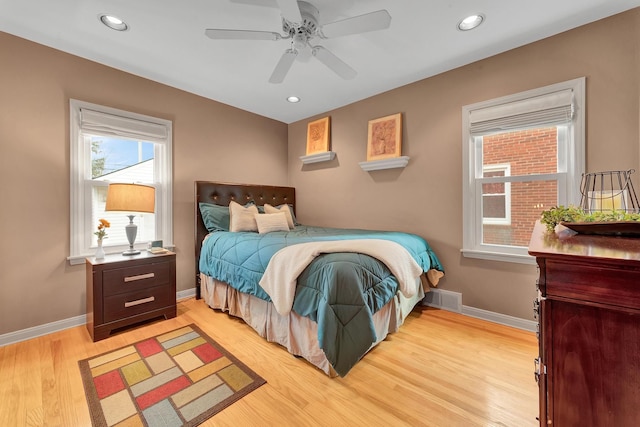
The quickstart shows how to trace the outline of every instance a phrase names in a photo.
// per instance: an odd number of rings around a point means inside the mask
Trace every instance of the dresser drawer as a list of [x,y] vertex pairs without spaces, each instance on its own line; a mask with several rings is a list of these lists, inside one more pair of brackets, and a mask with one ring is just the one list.
[[104,298],[104,322],[109,322],[126,318],[139,314],[148,312],[175,304],[175,294],[172,290],[172,286],[156,286],[125,293],[121,293]]
[[170,270],[170,263],[166,262],[160,263],[153,263],[116,269],[105,270],[103,273],[103,293],[105,297],[122,293],[128,293],[134,290],[143,289],[161,285],[169,283],[171,279]]
[[546,296],[554,296],[570,298],[590,302],[594,302],[635,309],[640,309],[640,270],[633,268],[626,269],[613,266],[573,263],[547,259],[545,271],[546,281]]

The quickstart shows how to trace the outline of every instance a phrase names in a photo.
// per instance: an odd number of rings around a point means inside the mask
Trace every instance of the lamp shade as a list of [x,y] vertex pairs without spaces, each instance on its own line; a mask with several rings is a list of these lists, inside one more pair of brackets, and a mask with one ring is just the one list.
[[109,184],[107,194],[105,211],[114,211],[137,212],[154,213],[155,203],[155,188],[150,186],[135,184]]

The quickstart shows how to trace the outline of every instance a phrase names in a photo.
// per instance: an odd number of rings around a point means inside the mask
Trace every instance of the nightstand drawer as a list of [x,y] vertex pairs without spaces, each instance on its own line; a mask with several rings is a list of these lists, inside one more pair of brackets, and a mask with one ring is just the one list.
[[104,321],[109,322],[126,318],[135,315],[166,307],[171,305],[175,305],[175,294],[172,290],[172,286],[157,286],[155,287],[147,288],[125,293],[121,293],[104,298]]
[[128,293],[135,290],[148,288],[169,283],[172,277],[170,275],[170,263],[165,262],[107,270],[103,272],[103,293],[105,297],[123,293]]

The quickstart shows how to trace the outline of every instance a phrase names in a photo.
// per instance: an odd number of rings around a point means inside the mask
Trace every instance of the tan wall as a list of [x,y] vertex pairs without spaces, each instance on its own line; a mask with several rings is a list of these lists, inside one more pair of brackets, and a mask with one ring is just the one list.
[[[462,245],[462,157],[461,106],[583,76],[587,76],[587,171],[639,169],[639,143],[640,9],[636,9],[458,69],[429,78],[336,110],[289,125],[289,180],[297,188],[298,216],[303,223],[407,231],[426,237],[439,255],[447,272],[440,288],[463,293],[464,305],[531,320],[536,276],[535,266],[463,258],[460,252]],[[366,160],[367,120],[403,112],[404,125],[403,154],[412,158],[405,169],[363,172],[357,163]],[[334,161],[303,166],[298,157],[304,155],[307,122],[326,115],[332,116],[332,149],[338,154]]]
[[[288,183],[297,187],[299,220],[311,224],[411,231],[426,237],[440,256],[448,272],[441,288],[462,292],[464,305],[530,319],[536,269],[530,266],[466,259],[459,254],[462,240],[461,151],[461,106],[581,76],[587,76],[587,150],[588,170],[639,168],[640,98],[638,87],[640,71],[640,13],[637,9],[546,40],[326,113],[332,116],[332,144],[338,158],[332,162],[303,166],[298,157],[305,154],[306,120],[287,126],[283,124],[35,44],[0,32],[0,274],[0,335],[84,314],[84,266],[69,266],[65,259],[69,251],[69,97],[172,120],[174,124],[174,238],[178,254],[178,290],[191,288],[193,277],[193,181],[198,179],[282,185]],[[397,112],[404,113],[403,154],[412,157],[406,169],[365,172],[357,165],[366,158],[367,121]]]
[[194,287],[193,218],[193,181],[200,179],[287,185],[287,125],[85,60],[0,32],[0,226],[0,335],[85,314],[85,265],[70,266],[66,260],[69,253],[69,99],[72,98],[166,119],[173,120],[174,187],[174,241],[177,247],[177,275],[178,291]]

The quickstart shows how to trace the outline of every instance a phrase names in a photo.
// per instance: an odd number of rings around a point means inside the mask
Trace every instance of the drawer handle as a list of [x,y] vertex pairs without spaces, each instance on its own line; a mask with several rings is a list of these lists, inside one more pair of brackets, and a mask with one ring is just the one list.
[[152,272],[153,273],[149,273],[133,276],[124,277],[124,282],[129,282],[146,279],[149,278],[154,278],[155,276],[156,275]]
[[125,302],[124,306],[126,308],[142,304],[152,302],[156,299],[154,298],[156,297],[153,296],[149,297],[133,301],[129,302]]

